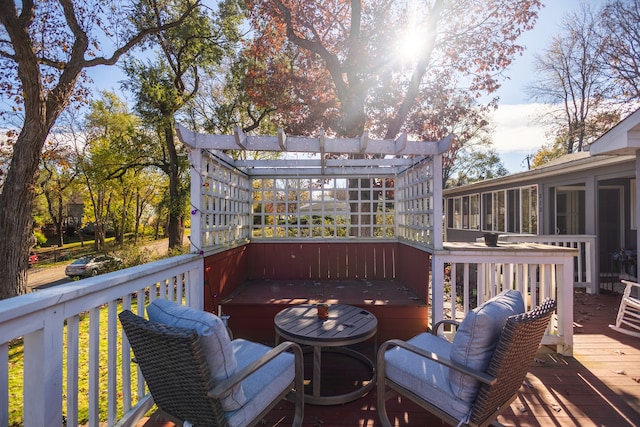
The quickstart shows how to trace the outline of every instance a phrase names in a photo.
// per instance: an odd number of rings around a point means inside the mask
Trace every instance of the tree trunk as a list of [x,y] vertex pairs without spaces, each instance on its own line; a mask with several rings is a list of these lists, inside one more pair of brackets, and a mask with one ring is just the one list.
[[56,238],[58,247],[63,247],[64,243],[64,232],[63,227],[67,228],[66,227],[66,222],[63,217],[64,213],[63,202],[61,193],[57,193],[57,205],[58,211],[55,219],[54,220],[56,227],[57,234]]
[[135,204],[135,213],[134,236],[134,244],[138,244],[138,238],[140,229],[141,217],[143,210],[143,203],[142,203],[139,189],[136,189]]
[[31,238],[33,221],[32,214],[35,195],[36,175],[38,168],[40,151],[46,137],[49,128],[44,123],[25,120],[25,124],[14,146],[14,154],[0,196],[0,249],[0,277],[2,277],[2,286],[0,286],[0,300],[26,293],[27,283],[28,256],[32,242]]
[[169,213],[167,234],[169,239],[168,245],[169,249],[178,248],[182,246],[182,232],[181,228],[182,206],[179,188],[179,172],[178,157],[174,139],[173,124],[167,124],[164,129],[165,133],[165,141],[169,158]]

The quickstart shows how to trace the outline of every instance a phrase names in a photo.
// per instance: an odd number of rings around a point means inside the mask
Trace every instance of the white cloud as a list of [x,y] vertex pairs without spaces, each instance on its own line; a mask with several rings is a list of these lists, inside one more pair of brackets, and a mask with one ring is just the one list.
[[522,163],[527,155],[535,153],[546,142],[545,127],[535,121],[535,113],[544,108],[544,104],[530,103],[532,104],[510,104],[500,105],[497,110],[490,114],[490,119],[494,128],[493,139],[494,147],[500,155],[505,167],[512,172],[521,171],[523,167]]

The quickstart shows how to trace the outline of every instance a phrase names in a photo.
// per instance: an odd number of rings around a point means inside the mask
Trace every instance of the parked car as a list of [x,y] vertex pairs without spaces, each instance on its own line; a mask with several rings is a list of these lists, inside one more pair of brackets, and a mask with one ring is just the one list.
[[34,252],[30,252],[29,258],[28,259],[29,267],[31,267],[37,263],[38,263],[39,259],[38,255]]
[[87,256],[79,258],[72,263],[66,266],[65,270],[65,274],[71,278],[78,277],[88,277],[95,276],[101,273],[115,270],[121,267],[122,261],[121,259],[107,255],[94,255],[92,256]]

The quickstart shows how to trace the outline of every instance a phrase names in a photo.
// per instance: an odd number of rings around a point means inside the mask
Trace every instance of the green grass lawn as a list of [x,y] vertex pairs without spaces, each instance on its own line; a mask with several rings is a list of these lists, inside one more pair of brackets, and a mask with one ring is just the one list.
[[[23,339],[18,339],[9,344],[9,426],[14,427],[23,426],[23,409],[24,405],[23,386]],[[89,383],[88,379],[89,335],[89,329],[90,323],[88,314],[81,314],[79,323],[78,388],[78,424],[84,424],[88,422],[88,397]],[[115,246],[110,241],[105,250],[123,259],[125,267],[130,267],[174,255],[181,251],[174,251],[166,254],[152,255],[139,244],[135,246],[130,244],[124,248]],[[100,336],[100,345],[99,412],[101,421],[107,420],[107,377],[108,357],[107,350],[108,336],[103,332]],[[58,263],[69,263],[69,259],[73,259],[89,253],[95,253],[92,242],[85,241],[84,246],[74,243],[55,250],[61,251],[69,251],[67,259],[58,261]],[[105,305],[100,311],[100,331],[108,331],[108,312]],[[66,415],[66,377],[67,373],[66,358],[64,356],[63,377],[63,415]],[[117,357],[118,381],[121,381],[121,367],[122,359]],[[131,384],[137,384],[137,370],[133,366]],[[118,401],[117,413],[120,417],[123,413],[122,402]],[[54,265],[53,257],[49,257],[43,264],[47,266]],[[66,340],[66,327],[65,325],[63,350],[66,354],[67,349]],[[118,383],[117,388],[121,397],[122,390],[121,383]],[[136,312],[136,304],[132,301],[132,311]],[[118,355],[121,350],[121,339],[118,343]],[[188,246],[181,248],[182,252],[188,252]],[[122,338],[122,330],[119,328],[119,337]],[[121,312],[120,304],[115,312]],[[136,396],[132,387],[132,396]]]
[[[24,402],[23,389],[23,344],[21,339],[10,343],[9,351],[9,426],[14,427],[23,426],[23,406]],[[78,421],[80,425],[88,423],[89,410],[88,401],[89,383],[88,379],[89,351],[89,318],[88,314],[81,314],[79,325],[79,334],[80,338],[79,345],[78,364],[79,368],[78,377]],[[100,421],[107,420],[107,377],[108,373],[107,368],[107,346],[108,338],[106,333],[100,335],[100,355],[99,404]],[[105,305],[100,312],[100,331],[107,331],[108,325],[107,307]],[[67,369],[65,356],[63,370],[63,415],[66,416],[66,381]],[[117,387],[119,396],[122,396],[121,373],[122,358],[117,357],[118,383]],[[132,396],[136,396],[133,388],[137,382],[137,370],[132,366]],[[118,417],[122,416],[123,412],[122,401],[118,401]],[[66,341],[66,326],[64,334],[64,349],[65,355],[67,350]],[[118,356],[121,350],[121,339],[118,343]],[[119,306],[117,312],[121,312],[121,306]],[[120,338],[122,330],[118,331]],[[135,312],[135,303],[132,310]]]

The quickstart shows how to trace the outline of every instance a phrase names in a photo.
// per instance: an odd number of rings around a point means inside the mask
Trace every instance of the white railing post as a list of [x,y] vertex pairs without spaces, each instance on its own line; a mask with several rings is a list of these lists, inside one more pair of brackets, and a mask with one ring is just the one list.
[[204,165],[202,150],[198,148],[190,149],[189,156],[189,160],[191,169],[190,194],[190,198],[192,205],[190,208],[191,218],[191,233],[189,237],[191,243],[190,252],[197,253],[203,248],[202,236],[201,217],[202,190],[203,182],[203,176],[201,169]]
[[443,229],[442,224],[444,199],[442,195],[443,182],[442,177],[442,154],[438,154],[433,162],[432,182],[433,188],[432,192],[433,196],[432,198],[433,206],[433,217],[431,218],[432,224],[433,239],[432,244],[435,249],[442,249],[443,245]]
[[31,425],[59,427],[62,423],[62,371],[63,349],[63,310],[46,310],[42,319],[42,327],[24,336],[24,400],[25,404],[24,411],[24,425]]
[[[432,255],[432,265],[431,274],[432,278],[431,283],[431,319],[432,325],[443,319],[444,309],[444,272],[445,264],[443,256],[438,254],[438,251],[434,251]],[[453,275],[455,274],[452,270],[452,284],[453,282]]]
[[187,305],[200,310],[204,310],[204,296],[203,287],[197,285],[200,283],[204,283],[204,258],[203,261],[199,266],[185,273],[186,289],[186,297]]
[[[557,351],[561,354],[573,354],[573,311],[574,307],[573,296],[573,287],[567,286],[562,286],[557,291],[557,301],[558,329],[557,333],[561,338],[561,342],[558,346]],[[562,278],[564,284],[572,283],[573,269],[572,263],[567,259],[564,264],[558,265],[557,275]]]

